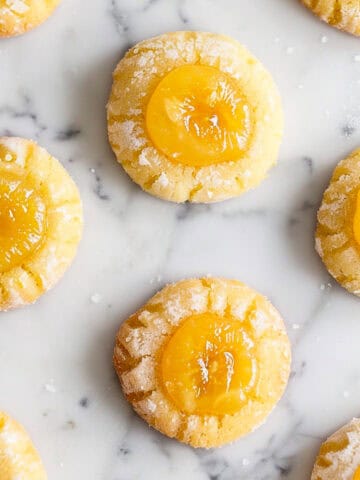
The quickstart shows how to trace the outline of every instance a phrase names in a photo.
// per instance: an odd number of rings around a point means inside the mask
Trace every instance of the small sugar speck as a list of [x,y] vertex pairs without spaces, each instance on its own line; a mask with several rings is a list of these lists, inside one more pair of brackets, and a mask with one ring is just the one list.
[[286,54],[290,55],[293,54],[294,50],[294,48],[292,47],[287,47],[286,50]]
[[49,382],[44,385],[45,390],[50,393],[56,393],[57,390],[53,380],[52,378]]
[[244,466],[248,466],[250,463],[249,459],[245,458],[243,458],[242,461],[242,465]]
[[94,168],[90,168],[90,170],[89,168],[90,172],[94,174],[96,172]]
[[328,37],[326,35],[322,35],[320,39],[321,43],[325,44],[326,43],[328,42]]
[[304,85],[302,84],[298,84],[298,89],[303,89],[304,87]]
[[299,324],[295,323],[293,324],[292,325],[293,330],[297,330],[300,329],[301,326]]
[[350,394],[348,391],[344,391],[343,393],[343,397],[346,398],[347,398],[351,395]]
[[98,304],[102,301],[103,297],[100,293],[93,293],[95,294],[91,295],[90,299],[92,303],[97,304]]
[[325,284],[321,284],[320,286],[320,290],[323,290],[321,291],[325,290],[326,286]]
[[354,62],[360,62],[360,55],[358,54],[356,55],[354,55],[353,58]]

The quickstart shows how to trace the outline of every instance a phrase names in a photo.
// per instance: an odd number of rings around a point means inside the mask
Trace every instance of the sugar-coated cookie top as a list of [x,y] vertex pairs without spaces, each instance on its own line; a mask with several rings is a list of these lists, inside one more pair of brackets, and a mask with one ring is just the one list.
[[136,410],[149,424],[163,433],[195,447],[214,447],[230,442],[252,431],[264,421],[283,394],[289,375],[291,355],[289,341],[280,315],[264,297],[238,281],[216,278],[204,278],[183,281],[167,286],[151,299],[137,312],[122,324],[117,336],[114,354],[114,364],[126,396]]
[[236,41],[226,36],[201,32],[174,32],[146,40],[133,47],[119,63],[114,73],[114,82],[108,105],[108,128],[110,143],[119,161],[134,181],[146,191],[161,198],[177,202],[214,202],[238,195],[255,186],[263,180],[268,170],[276,161],[282,134],[282,111],[280,98],[271,76],[253,56]]
[[355,418],[346,425],[337,431],[326,440],[322,445],[312,473],[311,480],[360,480],[360,419]]
[[39,456],[28,435],[22,426],[3,412],[0,411],[0,476],[1,480],[47,480],[47,476]]
[[30,140],[12,137],[2,137],[0,141],[0,311],[34,302],[39,296],[53,286],[63,274],[71,262],[75,254],[82,230],[82,208],[79,193],[75,184],[61,164],[43,149]]
[[316,233],[316,249],[331,275],[345,288],[356,295],[360,296],[360,167],[360,150],[356,150],[347,158],[339,163],[335,169],[329,185],[324,194],[321,206],[318,212],[318,223]]
[[7,37],[19,35],[39,25],[46,20],[55,8],[60,2],[60,0],[0,0],[0,37]]
[[304,4],[323,20],[332,26],[358,36],[360,35],[360,5],[359,0],[301,0]]

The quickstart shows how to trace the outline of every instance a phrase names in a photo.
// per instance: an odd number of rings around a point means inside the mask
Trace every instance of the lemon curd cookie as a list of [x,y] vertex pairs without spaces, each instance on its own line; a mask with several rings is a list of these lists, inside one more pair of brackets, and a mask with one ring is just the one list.
[[0,476],[1,480],[47,480],[47,476],[39,456],[28,435],[22,426],[6,414],[0,411]]
[[322,203],[318,213],[318,224],[316,234],[316,249],[331,275],[345,288],[356,295],[360,296],[360,167],[360,149],[355,151],[346,159],[340,162],[335,169],[329,186],[325,192]]
[[321,447],[312,473],[311,480],[360,480],[360,419],[355,418],[350,422],[332,435],[325,441]]
[[360,35],[360,4],[359,0],[302,0],[302,2],[318,16],[323,20],[332,26],[358,36]]
[[271,166],[276,162],[283,129],[281,101],[276,87],[270,75],[259,62],[241,45],[231,38],[216,34],[197,32],[174,32],[143,41],[131,49],[119,63],[114,73],[114,81],[108,105],[108,130],[110,143],[118,160],[133,180],[147,192],[161,198],[177,202],[210,202],[222,200],[239,195],[260,183]]
[[210,448],[230,442],[250,432],[263,423],[282,395],[288,380],[290,364],[290,345],[280,315],[264,297],[238,281],[212,278],[183,280],[167,286],[148,301],[146,305],[125,321],[118,332],[114,354],[114,364],[126,397],[138,414],[152,426],[164,434],[196,447]]
[[34,28],[44,22],[51,14],[55,8],[60,2],[60,0],[0,0],[0,37],[8,37],[22,34]]
[[82,209],[80,197],[76,186],[68,174],[58,161],[32,141],[13,137],[0,138],[0,311],[31,303],[58,281],[70,264],[76,252],[82,229]]

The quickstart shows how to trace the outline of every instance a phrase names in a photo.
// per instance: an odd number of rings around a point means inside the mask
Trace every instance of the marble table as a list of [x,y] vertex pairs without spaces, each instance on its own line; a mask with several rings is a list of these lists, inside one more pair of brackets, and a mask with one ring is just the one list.
[[[352,417],[360,414],[360,302],[332,282],[313,249],[313,238],[316,210],[334,165],[360,143],[360,41],[323,24],[294,0],[64,0],[52,18],[39,29],[19,38],[0,41],[0,133],[32,137],[60,159],[76,180],[82,193],[86,219],[85,231],[77,259],[61,283],[32,307],[0,315],[0,406],[26,425],[40,451],[51,480],[159,480],[249,480],[308,479],[321,439]],[[133,184],[116,163],[106,139],[105,106],[111,84],[111,72],[126,49],[139,40],[158,33],[180,29],[202,29],[230,34],[250,48],[273,73],[282,93],[287,125],[278,165],[260,187],[241,198],[213,205],[174,205],[150,197]],[[292,376],[286,394],[265,425],[246,438],[219,450],[198,451],[161,436],[136,417],[124,400],[111,363],[114,336],[121,322],[166,282],[210,273],[240,279],[267,295],[284,315],[293,348]]]

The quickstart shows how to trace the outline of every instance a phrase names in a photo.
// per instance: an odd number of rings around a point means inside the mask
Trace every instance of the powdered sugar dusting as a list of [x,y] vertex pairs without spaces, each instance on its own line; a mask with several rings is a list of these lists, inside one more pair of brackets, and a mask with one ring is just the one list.
[[169,184],[169,180],[167,175],[163,172],[159,177],[156,182],[159,185],[164,188],[168,186]]

